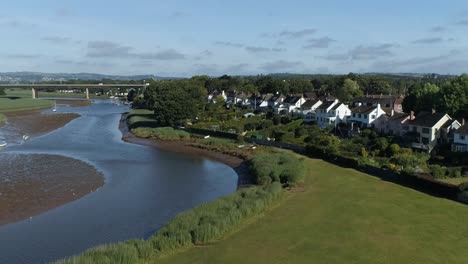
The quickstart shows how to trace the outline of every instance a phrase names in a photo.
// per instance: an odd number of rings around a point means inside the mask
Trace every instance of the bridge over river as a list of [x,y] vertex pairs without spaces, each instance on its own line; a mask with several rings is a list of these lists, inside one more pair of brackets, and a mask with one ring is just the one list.
[[101,84],[103,83],[95,84],[48,84],[42,83],[40,84],[0,84],[0,88],[16,88],[31,89],[32,93],[32,98],[35,99],[39,97],[38,90],[53,89],[85,89],[86,99],[90,100],[89,91],[91,89],[102,89],[123,88],[130,89],[134,88],[139,89],[137,88],[142,88],[142,92],[149,84],[148,83],[132,84]]

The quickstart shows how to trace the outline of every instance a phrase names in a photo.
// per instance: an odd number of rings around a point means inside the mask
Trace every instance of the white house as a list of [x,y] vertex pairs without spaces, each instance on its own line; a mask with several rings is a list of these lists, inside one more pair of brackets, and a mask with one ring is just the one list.
[[308,100],[303,103],[300,108],[296,112],[307,122],[315,122],[316,120],[316,109],[323,103],[320,99],[316,99],[314,100]]
[[277,94],[273,96],[269,99],[268,106],[272,109],[274,109],[278,107],[284,100],[285,98],[286,97],[281,94]]
[[356,107],[351,110],[351,117],[348,119],[348,123],[354,123],[352,127],[367,128],[375,127],[377,121],[381,116],[386,114],[386,112],[381,108],[380,104],[377,104],[377,106],[370,106],[364,105]]
[[466,125],[463,119],[462,124],[464,125],[462,126],[454,132],[454,140],[452,146],[452,151],[457,152],[468,152],[468,125]]
[[269,101],[273,96],[273,94],[269,93],[267,94],[263,94],[258,98],[257,99],[257,107],[260,108],[267,108],[269,105]]
[[433,148],[437,145],[438,141],[443,134],[443,127],[446,123],[452,119],[449,115],[444,113],[426,112],[422,112],[417,115],[415,119],[408,122],[409,129],[409,133],[411,133],[414,138],[414,141],[412,145],[413,148],[416,148],[431,152]]
[[286,114],[294,112],[295,110],[300,108],[301,106],[305,101],[305,100],[303,96],[287,96],[282,103],[278,105],[277,106],[275,110],[279,113],[286,113]]
[[325,102],[317,108],[316,113],[316,118],[317,124],[321,127],[334,126],[342,122],[346,122],[349,116],[351,116],[351,110],[344,104],[340,102],[337,98],[336,100],[332,101]]

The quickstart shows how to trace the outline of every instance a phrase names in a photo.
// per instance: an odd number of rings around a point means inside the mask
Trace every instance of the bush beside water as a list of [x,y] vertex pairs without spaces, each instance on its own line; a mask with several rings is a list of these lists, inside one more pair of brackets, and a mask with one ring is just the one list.
[[186,132],[181,130],[177,130],[171,127],[160,127],[156,128],[138,127],[140,128],[135,128],[131,130],[132,133],[138,137],[147,138],[155,138],[163,140],[171,140],[188,139],[190,138],[190,134]]
[[283,153],[261,153],[252,158],[250,169],[258,185],[266,185],[278,182],[287,186],[293,186],[302,181],[303,181],[305,173],[305,167],[303,159],[297,158],[291,154]]
[[177,252],[197,245],[212,242],[221,239],[227,234],[236,230],[247,221],[253,217],[260,215],[273,204],[278,201],[282,194],[282,187],[279,182],[275,182],[267,186],[262,187],[258,186],[239,190],[233,194],[199,206],[193,209],[178,215],[148,240],[130,240],[126,242],[101,246],[89,250],[80,255],[56,262],[62,264],[101,263],[124,264],[139,263],[155,259],[161,256],[172,254]]

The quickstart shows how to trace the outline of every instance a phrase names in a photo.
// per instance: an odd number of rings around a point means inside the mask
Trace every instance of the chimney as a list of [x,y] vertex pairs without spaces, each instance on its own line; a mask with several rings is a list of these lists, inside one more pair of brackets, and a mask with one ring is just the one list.
[[415,117],[414,112],[415,111],[411,111],[410,114],[410,120],[414,120]]
[[391,111],[391,116],[394,116],[394,112],[395,113],[393,108]]
[[432,108],[432,114],[435,114],[436,112],[435,108]]
[[461,123],[462,126],[466,125],[465,124],[465,118],[462,118]]

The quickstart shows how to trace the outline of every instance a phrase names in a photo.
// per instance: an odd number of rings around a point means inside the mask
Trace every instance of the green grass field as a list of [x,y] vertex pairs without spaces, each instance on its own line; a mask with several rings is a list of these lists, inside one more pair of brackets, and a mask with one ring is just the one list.
[[0,97],[0,112],[7,112],[16,111],[31,110],[42,109],[50,107],[53,105],[53,101],[28,98],[6,97]]
[[128,120],[127,120],[129,127],[133,128],[144,127],[152,128],[157,126],[157,122],[154,118],[154,111],[145,109],[132,109],[128,116]]
[[157,261],[157,263],[308,263],[390,263],[468,263],[468,257],[465,251],[468,246],[468,206],[451,201],[434,197],[384,181],[351,169],[340,168],[320,160],[307,159],[308,173],[304,187],[291,193],[289,198],[278,207],[268,212],[262,218],[225,240],[209,245],[203,246],[169,257]]

